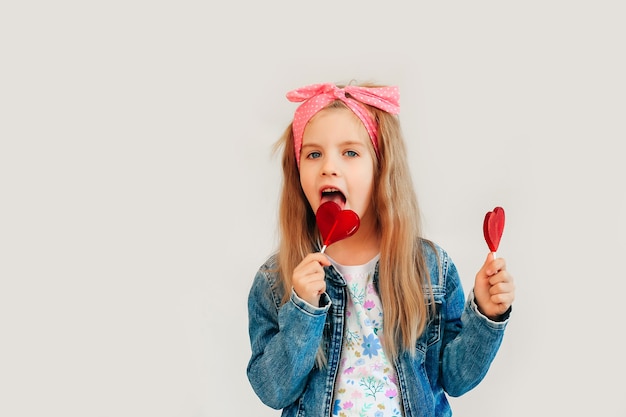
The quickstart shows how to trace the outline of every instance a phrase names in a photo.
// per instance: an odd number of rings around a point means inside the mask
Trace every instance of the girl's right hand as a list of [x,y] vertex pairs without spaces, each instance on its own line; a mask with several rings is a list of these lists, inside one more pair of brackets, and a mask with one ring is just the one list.
[[322,253],[318,252],[307,255],[293,271],[292,282],[295,293],[302,299],[313,306],[318,307],[321,294],[325,292],[326,288],[324,266],[329,266],[330,262],[327,256]]

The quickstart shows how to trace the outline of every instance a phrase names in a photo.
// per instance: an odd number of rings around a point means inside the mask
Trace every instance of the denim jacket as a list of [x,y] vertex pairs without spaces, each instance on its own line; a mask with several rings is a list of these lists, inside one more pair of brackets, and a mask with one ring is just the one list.
[[[282,409],[282,416],[315,417],[332,417],[334,387],[341,354],[347,299],[346,282],[333,266],[325,267],[326,291],[322,296],[319,307],[314,307],[297,297],[292,289],[291,300],[281,306],[283,287],[278,281],[276,254],[260,268],[255,277],[248,297],[249,331],[252,352],[247,368],[247,375],[253,389],[264,404],[275,409]],[[459,396],[474,388],[485,376],[500,346],[509,317],[510,310],[498,321],[492,321],[479,312],[471,291],[466,302],[456,267],[445,251],[435,244],[436,253],[425,241],[423,247],[432,283],[432,293],[436,307],[436,313],[417,342],[413,352],[401,351],[395,361],[404,417],[448,416],[452,414],[446,395]],[[328,362],[322,369],[316,365],[316,352],[321,345]],[[373,283],[378,289],[378,265],[377,264]],[[430,289],[424,296],[430,300]]]

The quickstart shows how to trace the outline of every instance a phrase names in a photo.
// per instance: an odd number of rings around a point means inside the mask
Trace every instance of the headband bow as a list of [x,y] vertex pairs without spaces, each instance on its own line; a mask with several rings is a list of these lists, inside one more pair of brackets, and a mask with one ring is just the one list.
[[377,124],[363,104],[364,103],[392,114],[399,114],[399,92],[396,86],[382,87],[363,87],[350,85],[340,88],[329,82],[324,84],[314,84],[290,91],[285,95],[290,102],[303,102],[295,111],[292,127],[294,138],[295,155],[299,167],[303,135],[306,124],[319,111],[335,100],[340,100],[347,105],[362,122],[368,133],[377,154],[378,150]]

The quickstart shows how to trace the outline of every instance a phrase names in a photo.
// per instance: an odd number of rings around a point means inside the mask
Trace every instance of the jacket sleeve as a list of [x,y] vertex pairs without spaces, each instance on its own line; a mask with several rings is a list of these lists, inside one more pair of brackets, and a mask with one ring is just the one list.
[[482,381],[495,357],[503,338],[505,328],[508,323],[508,315],[498,322],[491,320],[479,312],[471,291],[466,302],[457,269],[450,260],[445,275],[446,294],[445,313],[445,321],[443,337],[443,348],[440,365],[440,374],[444,390],[450,395],[454,397],[460,396],[472,389]]
[[297,297],[292,291],[291,300],[280,306],[280,295],[272,289],[269,272],[262,269],[255,276],[248,298],[249,334],[252,352],[247,368],[247,375],[253,389],[262,402],[275,409],[282,409],[297,400],[305,389],[308,376],[315,365],[316,354],[323,334],[324,325],[330,301],[324,293],[325,307],[315,308]]

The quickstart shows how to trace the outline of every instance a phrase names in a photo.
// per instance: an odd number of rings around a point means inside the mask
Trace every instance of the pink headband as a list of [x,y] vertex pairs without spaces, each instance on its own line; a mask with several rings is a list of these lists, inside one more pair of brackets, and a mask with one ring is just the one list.
[[399,92],[396,86],[372,88],[348,85],[342,89],[333,84],[326,83],[324,84],[314,84],[290,91],[285,95],[290,102],[304,102],[296,109],[292,126],[294,138],[295,155],[299,167],[304,128],[309,120],[319,111],[335,100],[340,100],[346,104],[362,122],[368,133],[377,154],[378,154],[377,124],[363,104],[364,103],[392,114],[399,114]]

